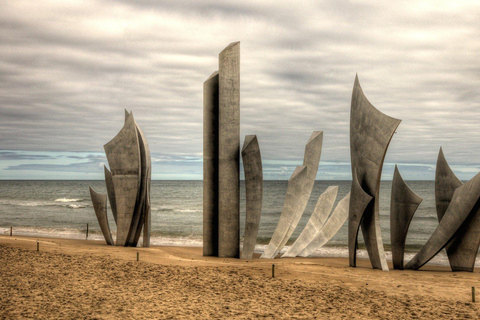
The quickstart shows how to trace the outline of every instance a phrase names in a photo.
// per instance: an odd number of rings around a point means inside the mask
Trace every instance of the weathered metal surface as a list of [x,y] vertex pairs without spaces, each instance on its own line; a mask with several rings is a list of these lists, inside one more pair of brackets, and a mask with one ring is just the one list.
[[203,83],[203,256],[218,256],[218,250],[218,182],[219,133],[218,113],[219,103],[219,75],[217,70]]
[[[445,247],[446,251],[452,271],[468,271],[473,272],[475,263],[475,259],[477,254],[480,243],[480,217],[478,205],[476,205],[467,219],[457,232],[454,237]],[[442,148],[440,149],[437,161],[435,184],[435,196],[438,220],[441,221],[449,205],[455,190],[463,184],[455,175],[446,161]]]
[[306,166],[297,166],[289,180],[288,183],[285,201],[279,221],[274,233],[270,241],[262,255],[261,258],[271,259],[275,257],[283,246],[287,234],[292,227],[298,223],[297,218],[302,212],[300,211],[302,198],[297,195],[304,190],[304,185],[306,180],[307,170]]
[[111,141],[104,145],[104,147],[112,175],[112,179],[115,192],[115,199],[117,215],[117,234],[116,245],[125,246],[127,243],[140,185],[140,175],[141,167],[140,150],[135,121],[131,113],[124,126],[116,136]]
[[423,200],[423,199],[413,192],[404,181],[400,174],[397,166],[395,166],[394,176],[393,176],[391,196],[390,217],[391,242],[392,258],[394,269],[398,269],[403,270],[404,262],[404,257],[405,243],[410,223],[418,207]]
[[246,135],[242,151],[242,157],[245,175],[246,203],[245,233],[242,251],[242,259],[252,259],[256,243],[261,215],[263,194],[263,177],[262,162],[259,144],[256,135]]
[[[472,212],[476,215],[478,210],[478,203],[480,196],[480,173],[464,184],[456,189],[448,207],[438,226],[432,235],[426,243],[414,257],[406,264],[405,269],[419,269],[429,261],[451,241],[456,233],[461,227],[464,222],[468,221],[469,217]],[[470,242],[466,246],[471,248],[475,247]],[[468,241],[464,239],[460,241]],[[472,257],[468,257],[468,260]]]
[[[272,246],[267,246],[266,253],[261,256],[264,258],[274,258],[285,245],[294,231],[306,207],[312,191],[317,173],[320,160],[323,140],[323,131],[314,131],[306,145],[305,150],[303,166],[306,170],[304,183],[299,188],[295,189],[296,195],[289,197],[289,201],[294,201],[297,205],[294,210],[288,211],[286,215],[288,223],[283,225],[279,230],[279,235],[284,236],[278,243],[274,242]],[[278,228],[283,220],[280,220]],[[273,237],[270,242],[272,244]],[[288,208],[291,205],[287,205]],[[283,229],[284,226],[287,229]],[[287,202],[287,197],[285,201]]]
[[282,258],[287,257],[295,257],[306,248],[321,230],[325,223],[333,207],[338,191],[338,186],[329,186],[326,191],[319,196],[317,203],[305,227],[294,243],[282,256]]
[[219,228],[218,237],[218,257],[224,257],[239,258],[240,254],[240,206],[239,177],[240,133],[240,42],[234,42],[225,48],[219,55],[219,171],[218,207],[219,215],[218,224]]
[[[139,191],[136,204],[131,227],[129,234],[129,238],[128,245],[135,247],[137,246],[142,229],[144,220],[145,209],[145,205],[147,194],[147,189],[150,186],[149,181],[150,178],[147,174],[151,167],[151,156],[149,147],[147,141],[143,132],[140,128],[136,122],[135,123],[140,149],[141,168],[140,177],[140,184]],[[147,234],[149,238],[148,230],[146,236]]]
[[349,211],[350,193],[349,193],[341,200],[340,200],[335,209],[324,225],[320,231],[310,243],[310,244],[301,251],[298,256],[304,257],[308,257],[320,248],[324,246],[327,242],[331,240],[345,223],[349,215]]
[[114,220],[117,225],[117,212],[116,208],[115,191],[113,184],[112,174],[111,173],[107,168],[108,167],[104,166],[105,179],[108,198],[109,199],[110,205],[114,219]]
[[111,233],[108,221],[107,212],[107,195],[98,193],[90,187],[89,188],[91,197],[94,209],[100,228],[105,239],[108,245],[114,245],[114,242]]
[[[377,110],[367,99],[364,94],[357,77],[356,77],[352,93],[350,127],[350,144],[352,168],[352,175],[355,170],[358,181],[363,191],[372,197],[372,202],[359,217],[366,246],[372,267],[377,269],[388,270],[382,241],[379,218],[379,195],[381,174],[384,160],[388,146],[393,135],[401,120],[390,117]],[[361,189],[352,190],[350,210],[357,210],[353,203],[358,198],[355,193]],[[356,254],[355,240],[349,242],[349,252],[355,256]],[[356,228],[349,228],[352,232],[357,233]],[[349,217],[349,223],[354,221]],[[355,257],[349,262],[355,262]],[[353,237],[353,234],[348,236]]]
[[363,190],[358,181],[357,176],[354,170],[353,175],[352,184],[350,197],[349,208],[348,237],[349,259],[349,263],[351,267],[356,267],[356,252],[358,245],[358,233],[363,215],[367,207],[373,206],[372,197]]

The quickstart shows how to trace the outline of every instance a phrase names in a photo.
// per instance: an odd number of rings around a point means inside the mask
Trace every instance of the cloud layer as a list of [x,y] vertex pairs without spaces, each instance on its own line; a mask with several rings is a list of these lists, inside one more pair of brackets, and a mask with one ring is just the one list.
[[[218,66],[218,53],[230,42],[241,40],[241,135],[257,134],[264,160],[275,164],[275,171],[286,167],[288,177],[292,167],[277,162],[301,164],[305,144],[313,130],[324,130],[322,160],[332,172],[345,172],[341,167],[349,163],[349,112],[352,86],[356,72],[369,101],[384,113],[403,120],[390,146],[386,161],[390,163],[423,164],[427,167],[435,163],[438,150],[442,145],[450,163],[467,168],[477,164],[480,157],[480,59],[480,4],[476,1],[403,1],[396,3],[377,1],[193,1],[0,1],[0,150],[45,152],[95,154],[103,154],[103,145],[115,135],[123,124],[123,109],[133,110],[135,118],[145,133],[158,165],[157,174],[175,171],[172,178],[201,177],[202,135],[202,83]],[[85,174],[93,168],[84,166]]]

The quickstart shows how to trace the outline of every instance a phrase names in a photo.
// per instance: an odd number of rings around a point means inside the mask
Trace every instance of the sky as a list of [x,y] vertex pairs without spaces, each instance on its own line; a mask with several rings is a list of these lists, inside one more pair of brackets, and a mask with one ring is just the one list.
[[256,134],[260,144],[266,180],[287,180],[296,166],[302,164],[305,144],[313,131],[324,131],[322,155],[317,180],[350,180],[349,123],[351,95],[356,73],[368,99],[375,107],[388,115],[402,120],[387,152],[382,178],[391,180],[395,163],[406,180],[433,180],[439,147],[443,147],[446,158],[459,178],[466,181],[480,171],[480,4],[476,1],[208,1],[194,0],[160,1],[147,0],[51,1],[0,0],[0,179],[103,179],[103,165],[107,163],[102,147],[123,127],[124,109],[132,110],[136,121],[144,132],[152,152],[152,179],[202,179],[202,125],[203,83],[218,67],[218,53],[231,42],[241,41],[241,144],[245,135]]

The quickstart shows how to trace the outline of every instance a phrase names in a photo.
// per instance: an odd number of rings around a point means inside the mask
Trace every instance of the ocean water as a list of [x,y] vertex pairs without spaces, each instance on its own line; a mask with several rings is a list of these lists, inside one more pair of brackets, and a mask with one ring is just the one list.
[[[89,224],[89,239],[103,240],[90,199],[88,186],[92,186],[97,192],[106,193],[105,181],[4,181],[0,182],[0,234],[9,234],[11,225],[15,234],[20,235],[58,237],[84,240],[87,223]],[[152,181],[151,194],[152,218],[152,233],[151,244],[158,245],[202,246],[202,181]],[[436,216],[433,181],[407,181],[409,187],[424,199],[412,220],[406,242],[406,262],[410,259],[425,243],[438,225]],[[256,251],[261,252],[274,232],[282,209],[288,181],[265,181],[263,206]],[[305,226],[320,194],[329,186],[339,186],[336,203],[350,191],[350,181],[316,181],[310,200],[303,216],[287,245],[293,243]],[[389,221],[391,181],[382,181],[380,193],[380,220],[387,259],[391,259],[390,244],[390,225]],[[314,256],[329,257],[347,257],[347,222],[324,248],[314,252]],[[243,180],[241,186],[241,236],[244,231],[245,209],[245,196]],[[448,264],[446,254],[442,251],[431,263]],[[367,257],[367,253],[362,246],[363,240],[359,231],[359,257]],[[115,224],[109,207],[110,227],[115,235]],[[480,257],[475,265],[480,266]]]

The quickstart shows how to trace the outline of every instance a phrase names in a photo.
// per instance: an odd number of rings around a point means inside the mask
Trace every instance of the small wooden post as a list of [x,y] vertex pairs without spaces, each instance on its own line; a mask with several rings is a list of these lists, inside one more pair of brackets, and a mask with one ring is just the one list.
[[89,229],[89,225],[87,222],[86,236],[86,240],[88,240]]
[[276,265],[272,264],[272,278],[275,278],[275,266]]
[[475,298],[475,287],[472,287],[472,301],[474,304],[476,299]]
[[139,261],[139,252],[137,252],[137,261]]
[[36,245],[37,243],[37,253],[39,250],[39,242],[38,239]]
[[13,228],[11,225],[10,230],[10,236],[14,235],[13,234]]

